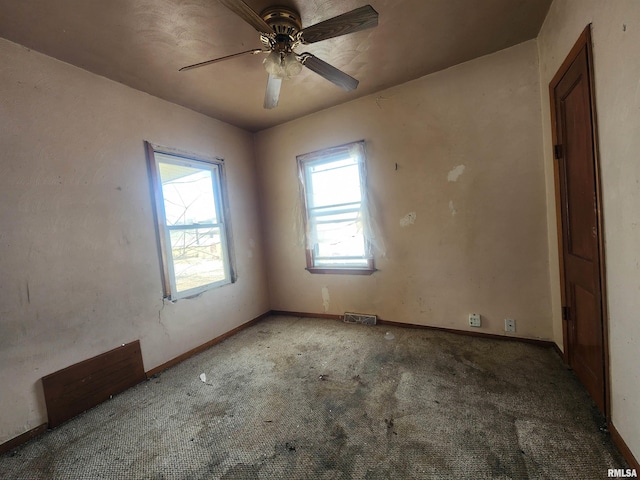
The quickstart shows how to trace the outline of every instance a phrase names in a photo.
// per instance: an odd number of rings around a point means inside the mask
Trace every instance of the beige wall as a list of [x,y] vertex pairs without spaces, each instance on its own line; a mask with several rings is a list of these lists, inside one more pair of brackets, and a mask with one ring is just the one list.
[[[517,319],[517,336],[551,339],[550,303],[544,175],[541,146],[541,119],[536,42],[532,41],[256,134],[256,145],[266,238],[271,307],[277,310],[338,314],[349,311],[377,314],[387,320],[468,330],[468,314],[474,311],[483,315],[482,332],[504,334],[504,318]],[[378,209],[378,217],[386,245],[386,256],[376,255],[377,272],[370,276],[313,275],[305,271],[305,256],[300,234],[300,206],[296,175],[296,155],[364,138],[366,142],[370,189]],[[416,213],[416,223],[402,228],[400,220],[411,211]]]
[[[269,310],[256,208],[256,186],[252,137],[248,133],[52,59],[4,40],[0,40],[0,241],[0,406],[0,444],[46,421],[46,416],[39,379],[44,375],[136,339],[141,340],[145,369],[154,367]],[[143,140],[210,156],[225,157],[239,282],[206,293],[195,299],[163,304],[158,256]]]
[[604,228],[608,299],[612,421],[636,457],[640,459],[640,366],[639,362],[640,322],[637,314],[640,310],[640,163],[640,64],[638,53],[640,42],[640,3],[636,0],[618,0],[606,2],[599,0],[554,0],[538,39],[539,50],[545,162],[546,174],[551,277],[554,319],[554,338],[562,346],[562,322],[560,315],[556,222],[554,206],[553,175],[548,85],[580,34],[588,24],[592,23],[596,99],[603,198]]

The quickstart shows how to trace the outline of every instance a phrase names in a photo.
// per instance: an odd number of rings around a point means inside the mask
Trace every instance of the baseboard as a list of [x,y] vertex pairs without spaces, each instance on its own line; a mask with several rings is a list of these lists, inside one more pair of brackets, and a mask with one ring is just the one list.
[[342,320],[342,315],[328,314],[313,313],[303,312],[283,311],[277,310],[272,310],[269,315],[275,315],[290,316],[306,318],[315,318],[337,320]]
[[0,455],[1,455],[10,451],[27,442],[33,438],[40,435],[46,431],[48,427],[47,423],[44,423],[20,435],[1,444],[0,445]]
[[624,440],[611,421],[608,421],[608,429],[610,433],[612,440],[629,465],[629,467],[636,470],[636,472],[640,472],[640,464],[633,454]]
[[172,359],[146,372],[147,379],[148,378],[178,364],[191,357],[221,342],[239,332],[257,323],[272,313],[269,311],[211,340]]
[[564,353],[560,348],[555,342],[550,342],[553,343],[553,347],[556,352],[560,358],[561,358],[564,363],[567,363],[567,360]]
[[[500,340],[509,340],[522,342],[539,346],[546,348],[553,348],[562,355],[555,342],[537,339],[493,334],[489,333],[461,330],[442,327],[391,321],[378,318],[377,325],[385,325],[406,328],[413,328],[443,331],[450,333],[462,335]],[[307,318],[315,318],[337,320],[342,320],[342,315],[330,314],[321,314],[305,312],[295,312],[289,311],[273,310],[270,314],[275,315],[291,316]]]
[[461,330],[443,327],[397,322],[378,319],[378,324],[383,325],[433,330],[446,332],[460,335],[476,337],[499,340],[505,340],[516,341],[536,345],[547,348],[552,348],[556,347],[555,342],[544,340],[521,337],[502,335],[494,334],[490,333]]

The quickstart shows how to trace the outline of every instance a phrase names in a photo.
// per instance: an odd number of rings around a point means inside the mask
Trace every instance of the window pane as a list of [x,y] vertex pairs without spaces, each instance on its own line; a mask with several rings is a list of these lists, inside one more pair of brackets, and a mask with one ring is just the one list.
[[355,257],[364,258],[366,253],[364,239],[361,227],[358,222],[351,222],[333,223],[319,224],[316,225],[317,245],[316,253],[318,257]]
[[310,208],[329,205],[334,205],[357,202],[361,201],[359,169],[358,165],[351,162],[350,165],[315,172],[311,172],[310,204]]
[[361,206],[361,202],[355,202],[351,203],[337,205],[330,205],[319,207],[310,208],[310,216],[316,216],[333,215],[344,214],[357,215],[360,210]]
[[310,172],[314,173],[333,169],[357,164],[357,158],[343,154],[343,155],[334,157],[334,158],[329,157],[309,163]]
[[310,218],[312,225],[331,223],[350,222],[352,223],[358,220],[358,212],[354,212],[350,213],[342,213],[330,214],[314,215]]
[[201,169],[179,164],[160,162],[159,167],[164,199],[166,221],[169,226],[177,225],[214,224],[218,223],[214,197],[212,178],[212,171],[208,169]]
[[225,276],[224,256],[221,233],[221,228],[210,228],[174,229],[170,231],[171,249],[177,292],[188,290],[224,280]]

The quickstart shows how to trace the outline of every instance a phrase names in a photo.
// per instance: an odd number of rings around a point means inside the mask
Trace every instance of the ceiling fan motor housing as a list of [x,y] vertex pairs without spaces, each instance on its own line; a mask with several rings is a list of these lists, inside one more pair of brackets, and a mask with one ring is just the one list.
[[261,39],[266,48],[284,53],[290,52],[299,42],[297,34],[302,28],[300,16],[296,11],[290,8],[281,6],[274,6],[266,9],[260,15],[270,27],[274,30],[275,38],[270,38],[265,35],[261,35]]

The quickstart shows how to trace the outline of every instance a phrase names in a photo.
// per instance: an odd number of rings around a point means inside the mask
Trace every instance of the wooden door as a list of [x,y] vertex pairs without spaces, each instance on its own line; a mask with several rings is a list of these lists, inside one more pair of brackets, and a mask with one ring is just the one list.
[[592,63],[590,48],[590,32],[587,28],[550,85],[554,128],[554,155],[556,163],[557,199],[559,209],[562,282],[565,359],[584,385],[602,412],[606,414],[605,347],[605,336],[603,308],[601,220],[595,133],[595,110],[593,106]]

